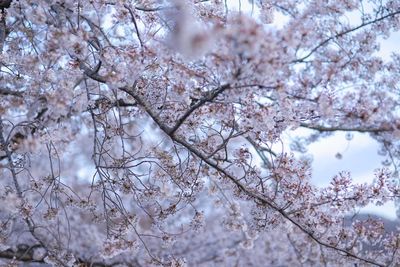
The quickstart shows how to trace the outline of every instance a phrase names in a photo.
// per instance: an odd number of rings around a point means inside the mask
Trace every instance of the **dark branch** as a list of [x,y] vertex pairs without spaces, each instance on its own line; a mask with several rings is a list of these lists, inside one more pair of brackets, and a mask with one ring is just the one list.
[[12,2],[12,0],[0,0],[0,9],[4,9],[9,8]]
[[351,132],[370,133],[374,133],[389,132],[394,130],[393,128],[389,126],[374,127],[354,127],[336,126],[332,126],[314,125],[305,123],[301,123],[300,126],[306,128],[319,131],[322,132],[333,132],[340,131]]
[[390,13],[386,15],[367,22],[365,22],[356,27],[347,30],[339,33],[328,38],[323,41],[317,45],[306,55],[299,59],[293,61],[292,63],[296,63],[301,62],[308,58],[320,48],[324,46],[334,39],[337,39],[347,34],[358,30],[369,25],[373,24],[393,16],[400,14],[400,10],[397,10],[397,11]]
[[143,41],[142,41],[140,33],[138,27],[137,23],[132,10],[128,5],[124,5],[125,8],[128,9],[129,12],[133,23],[135,28],[138,39],[141,47],[143,47]]
[[34,256],[34,249],[38,249],[43,247],[39,245],[30,246],[26,245],[18,245],[16,250],[9,249],[2,251],[0,251],[0,258],[9,259],[14,259],[18,261],[26,262],[30,262],[45,263],[43,258],[39,259],[35,259]]
[[22,92],[14,91],[8,89],[2,88],[0,88],[0,95],[10,95],[18,97],[23,97],[23,93]]
[[230,87],[230,84],[226,84],[221,86],[209,93],[205,96],[199,100],[193,105],[178,119],[176,123],[171,130],[171,134],[174,134],[177,130],[190,115],[196,110],[202,106],[206,103],[212,101],[227,89]]

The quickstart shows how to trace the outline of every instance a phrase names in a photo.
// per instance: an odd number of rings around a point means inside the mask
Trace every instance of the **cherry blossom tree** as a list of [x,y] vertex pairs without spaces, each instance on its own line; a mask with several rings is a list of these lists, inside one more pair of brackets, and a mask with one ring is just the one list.
[[[382,205],[399,197],[400,187],[397,175],[400,156],[400,112],[399,108],[400,54],[394,53],[389,61],[378,57],[379,42],[400,28],[400,1],[385,0],[254,0],[237,4],[251,6],[252,12],[233,11],[230,1],[212,0],[138,0],[134,1],[104,0],[54,1],[0,0],[0,264],[7,265],[31,264],[60,266],[400,266],[400,236],[397,229],[387,230],[379,218],[360,218],[352,216],[367,204]],[[381,145],[381,152],[389,161],[373,173],[374,183],[355,184],[347,171],[332,177],[329,186],[321,188],[311,183],[311,163],[293,154],[282,140],[283,133],[300,128],[309,129],[313,134],[295,143],[298,150],[304,150],[309,144],[338,131],[367,133]],[[273,24],[278,18],[285,18],[279,27]]]

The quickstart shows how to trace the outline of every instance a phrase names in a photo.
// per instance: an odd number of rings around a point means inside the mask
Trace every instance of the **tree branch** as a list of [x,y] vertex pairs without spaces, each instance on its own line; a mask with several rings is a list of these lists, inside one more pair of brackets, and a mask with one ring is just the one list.
[[224,84],[211,92],[199,100],[193,105],[177,120],[176,124],[172,127],[171,132],[171,134],[174,134],[178,129],[191,114],[206,103],[212,101],[230,87],[230,84]]
[[341,37],[347,34],[358,30],[364,27],[378,22],[390,17],[392,17],[398,14],[400,14],[400,10],[397,10],[397,11],[390,13],[386,15],[367,22],[365,22],[355,27],[344,31],[330,37],[326,39],[317,45],[313,48],[311,50],[308,54],[299,59],[294,60],[292,63],[297,63],[302,62],[306,59],[308,58],[320,48],[324,46],[333,40]]
[[44,258],[44,257],[40,259],[35,259],[34,254],[34,250],[43,247],[40,245],[35,245],[31,246],[19,244],[16,250],[9,249],[2,251],[0,251],[0,258],[9,259],[11,260],[14,259],[18,261],[27,262],[45,263]]
[[390,132],[394,130],[394,128],[390,126],[383,126],[375,128],[369,127],[355,127],[335,126],[313,125],[305,123],[300,123],[301,127],[319,131],[322,132],[330,132],[341,131],[352,132],[369,133],[373,133]]
[[138,27],[137,23],[132,10],[126,3],[124,6],[129,11],[132,21],[134,25],[137,36],[141,47],[143,47],[143,43]]
[[10,95],[18,97],[23,97],[23,93],[22,92],[14,91],[4,88],[0,88],[0,95]]
[[4,9],[9,8],[12,2],[12,0],[0,0],[0,9]]

